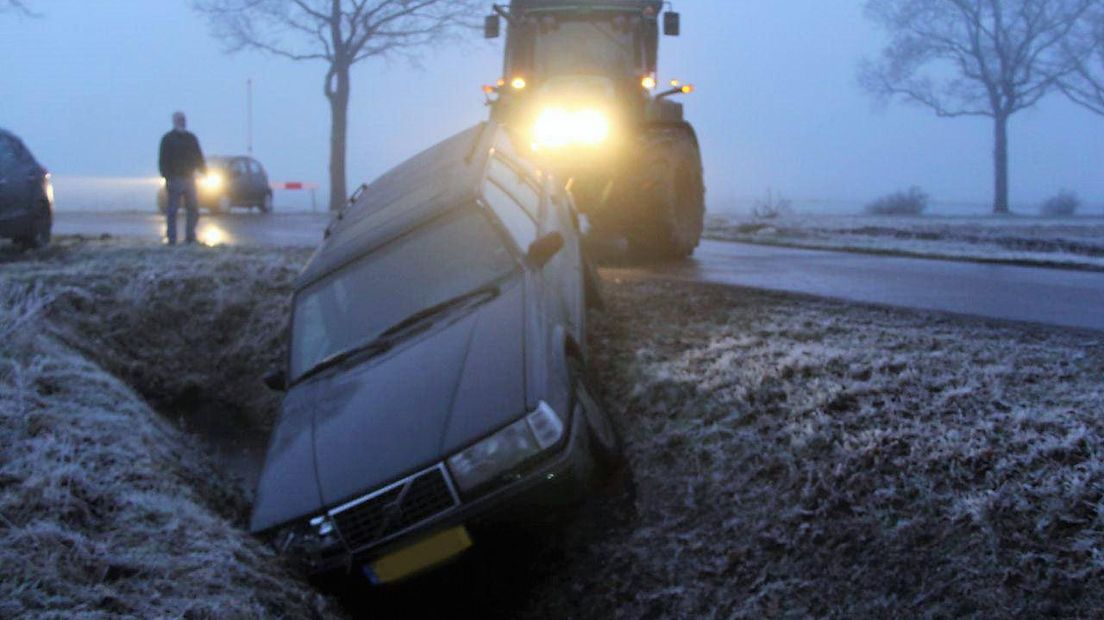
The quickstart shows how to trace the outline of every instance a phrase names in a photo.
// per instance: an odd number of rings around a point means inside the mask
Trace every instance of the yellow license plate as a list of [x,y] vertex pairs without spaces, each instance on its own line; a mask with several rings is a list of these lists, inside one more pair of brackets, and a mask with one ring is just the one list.
[[375,560],[365,567],[366,574],[374,583],[386,583],[396,581],[454,557],[472,546],[472,542],[469,534],[464,526],[458,526],[432,535],[409,546]]

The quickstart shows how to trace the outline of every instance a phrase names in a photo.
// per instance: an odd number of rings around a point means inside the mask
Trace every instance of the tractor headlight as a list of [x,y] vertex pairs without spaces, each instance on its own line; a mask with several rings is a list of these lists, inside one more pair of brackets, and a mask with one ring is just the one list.
[[201,187],[206,191],[211,192],[215,192],[221,189],[224,183],[224,178],[219,172],[209,172],[200,179]]
[[465,492],[470,491],[520,465],[529,459],[557,445],[564,436],[564,423],[550,406],[542,401],[537,409],[528,415],[485,439],[459,452],[448,459],[447,464],[458,487]]
[[586,146],[598,146],[606,141],[610,134],[610,122],[604,113],[595,109],[584,109],[572,110],[556,107],[544,109],[538,117],[533,129],[533,145],[535,149],[547,148],[552,149],[575,145]]

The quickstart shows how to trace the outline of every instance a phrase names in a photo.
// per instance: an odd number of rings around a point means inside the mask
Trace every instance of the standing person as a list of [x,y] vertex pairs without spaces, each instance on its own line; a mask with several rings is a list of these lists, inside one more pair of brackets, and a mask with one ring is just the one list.
[[177,111],[172,116],[173,129],[163,136],[160,144],[159,165],[160,173],[166,182],[167,203],[166,214],[166,234],[169,245],[175,245],[177,239],[176,228],[178,209],[183,198],[186,211],[185,243],[196,243],[196,228],[198,217],[198,210],[195,177],[196,173],[206,173],[206,165],[197,139],[193,133],[186,131],[186,118],[183,112]]

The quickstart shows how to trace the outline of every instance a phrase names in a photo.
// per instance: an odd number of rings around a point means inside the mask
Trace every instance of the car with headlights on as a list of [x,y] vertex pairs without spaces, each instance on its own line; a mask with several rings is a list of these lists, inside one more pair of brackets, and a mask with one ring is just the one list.
[[[256,159],[246,156],[211,156],[206,159],[207,172],[197,178],[197,198],[199,206],[213,213],[228,212],[234,207],[256,208],[262,213],[271,213],[273,209],[273,194],[267,173],[262,165]],[[159,212],[165,213],[167,206],[167,194],[162,181],[162,187],[158,194],[157,201]]]
[[506,133],[490,123],[474,127],[412,158],[360,190],[334,220],[294,287],[287,364],[265,378],[269,386],[286,392],[257,488],[250,529],[314,575],[342,571],[362,572],[374,583],[392,582],[451,559],[472,545],[486,526],[576,504],[599,479],[621,461],[621,441],[613,422],[590,390],[586,377],[585,309],[596,291],[583,253],[570,193],[517,157]]
[[18,245],[26,249],[41,248],[49,243],[52,229],[54,196],[49,172],[38,162],[25,145],[15,134],[0,129],[0,237],[12,239]]

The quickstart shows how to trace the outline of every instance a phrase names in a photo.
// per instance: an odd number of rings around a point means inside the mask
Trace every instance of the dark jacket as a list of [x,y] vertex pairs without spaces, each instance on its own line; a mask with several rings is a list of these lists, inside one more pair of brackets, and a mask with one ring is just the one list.
[[172,130],[165,134],[160,142],[159,167],[161,176],[166,178],[179,177],[190,178],[194,176],[196,172],[205,172],[206,168],[205,161],[197,139],[194,134],[187,131]]

